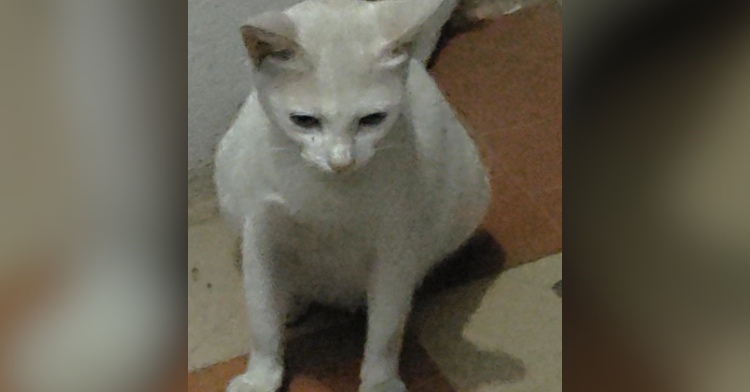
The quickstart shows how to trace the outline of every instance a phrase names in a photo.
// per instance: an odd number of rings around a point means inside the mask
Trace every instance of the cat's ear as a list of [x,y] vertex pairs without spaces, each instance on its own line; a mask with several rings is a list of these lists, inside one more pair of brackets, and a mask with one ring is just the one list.
[[404,63],[412,54],[422,33],[438,10],[445,0],[391,0],[387,1],[380,1],[373,4],[377,10],[379,22],[386,40],[385,44],[381,48],[381,60],[384,65],[393,66]]
[[260,15],[252,19],[240,28],[241,34],[247,51],[250,58],[256,66],[260,65],[264,60],[270,59],[280,63],[289,62],[295,59],[301,55],[301,47],[295,42],[296,33],[296,29],[292,20],[282,13],[278,12],[269,12]]

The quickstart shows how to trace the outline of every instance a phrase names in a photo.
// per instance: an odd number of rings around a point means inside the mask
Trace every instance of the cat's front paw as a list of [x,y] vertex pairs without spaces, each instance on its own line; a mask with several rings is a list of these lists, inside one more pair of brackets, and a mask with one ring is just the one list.
[[376,384],[370,385],[363,385],[359,388],[359,392],[408,392],[405,385],[400,379],[394,378]]
[[281,386],[281,374],[273,372],[268,373],[254,372],[251,371],[236,377],[230,382],[225,392],[276,392]]

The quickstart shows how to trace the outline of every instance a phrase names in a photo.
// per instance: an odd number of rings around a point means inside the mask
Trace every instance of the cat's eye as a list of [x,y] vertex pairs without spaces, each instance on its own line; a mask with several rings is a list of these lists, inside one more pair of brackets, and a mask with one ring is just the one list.
[[290,116],[290,120],[296,125],[302,128],[307,129],[311,129],[318,128],[322,125],[319,119],[313,116],[307,115],[300,115],[294,114]]
[[360,126],[370,127],[380,125],[384,121],[387,116],[387,114],[383,112],[374,113],[363,117],[358,121]]

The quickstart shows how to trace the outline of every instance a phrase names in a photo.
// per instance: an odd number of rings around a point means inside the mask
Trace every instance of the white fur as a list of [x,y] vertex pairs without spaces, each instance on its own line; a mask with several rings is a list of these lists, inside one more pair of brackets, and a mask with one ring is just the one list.
[[[462,244],[480,224],[488,205],[490,192],[486,172],[475,145],[432,80],[412,50],[402,59],[383,48],[406,38],[420,40],[417,29],[439,9],[440,1],[393,0],[374,3],[345,0],[310,0],[280,14],[251,21],[271,33],[281,33],[280,47],[298,50],[292,59],[267,59],[260,61],[255,73],[257,86],[250,94],[237,119],[219,145],[216,161],[216,179],[221,209],[243,236],[243,263],[253,349],[247,372],[231,382],[228,392],[273,392],[280,386],[283,366],[282,324],[291,300],[316,301],[349,307],[368,303],[369,324],[360,392],[397,392],[406,390],[397,375],[402,333],[410,309],[412,293],[431,267]],[[312,111],[323,120],[319,129],[309,135],[288,121],[289,112]],[[343,148],[351,148],[354,163],[347,171],[335,172],[328,161]],[[388,113],[376,130],[361,130],[356,120],[373,109]]]

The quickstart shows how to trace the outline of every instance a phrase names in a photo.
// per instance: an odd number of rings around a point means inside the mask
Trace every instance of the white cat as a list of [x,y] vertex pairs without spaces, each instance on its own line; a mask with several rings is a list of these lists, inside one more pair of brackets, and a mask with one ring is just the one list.
[[368,305],[368,334],[362,368],[360,392],[406,392],[397,370],[404,326],[410,311],[412,294],[430,268],[463,243],[480,224],[488,206],[490,193],[487,174],[474,144],[420,61],[413,58],[425,22],[441,10],[441,0],[393,0],[377,2],[342,0],[309,0],[284,11],[260,15],[241,28],[243,39],[255,67],[255,85],[233,126],[221,141],[216,158],[216,180],[221,209],[243,235],[243,269],[252,336],[252,350],[247,371],[230,382],[228,392],[275,392],[282,382],[284,321],[293,301],[314,301],[350,307]]

